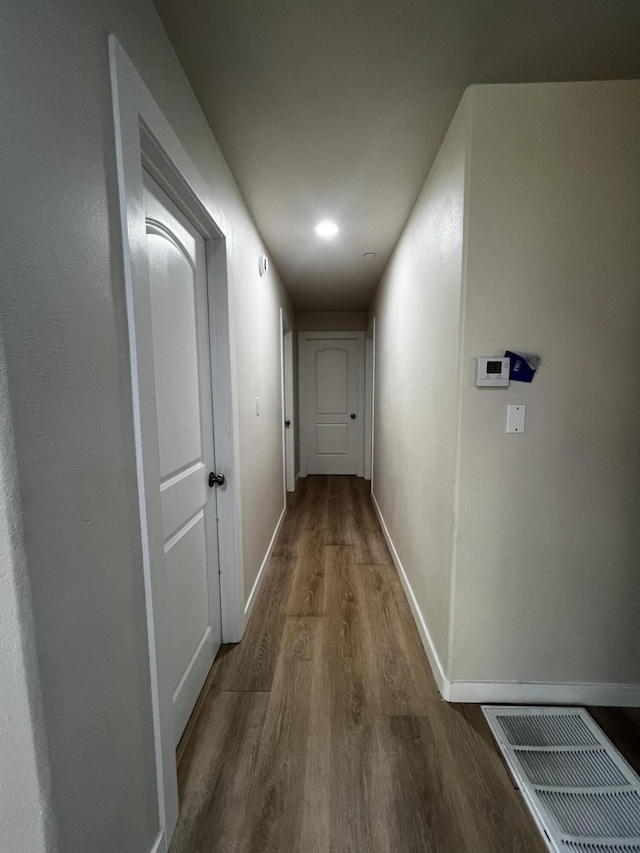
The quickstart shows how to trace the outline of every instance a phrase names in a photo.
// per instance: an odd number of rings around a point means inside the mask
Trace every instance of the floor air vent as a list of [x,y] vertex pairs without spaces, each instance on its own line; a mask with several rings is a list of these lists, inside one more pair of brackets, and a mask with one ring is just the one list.
[[555,853],[640,853],[640,780],[584,709],[572,708],[503,706],[483,706],[484,713],[511,772],[551,851]]

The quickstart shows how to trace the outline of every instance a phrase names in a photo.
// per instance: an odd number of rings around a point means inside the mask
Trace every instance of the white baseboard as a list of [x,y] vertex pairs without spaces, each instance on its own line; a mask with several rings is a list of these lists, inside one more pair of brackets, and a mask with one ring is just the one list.
[[165,835],[165,831],[161,830],[158,835],[153,844],[150,850],[150,853],[166,853],[168,845],[167,846]]
[[264,577],[265,571],[270,559],[279,533],[287,511],[287,507],[285,505],[276,526],[272,537],[252,589],[246,603],[244,611],[245,619],[245,625],[250,615],[256,599]]
[[446,676],[426,623],[390,534],[376,498],[372,491],[371,496],[386,541],[406,595],[433,673],[438,688],[444,699],[449,701],[450,683]]
[[611,707],[640,707],[640,685],[623,684],[572,683],[477,682],[454,680],[450,684],[450,701],[460,703],[499,704],[603,706]]
[[375,495],[371,496],[386,541],[406,595],[433,673],[438,689],[445,700],[455,703],[553,705],[597,705],[611,707],[640,707],[640,684],[555,683],[498,682],[450,680],[446,676],[426,623],[388,529]]

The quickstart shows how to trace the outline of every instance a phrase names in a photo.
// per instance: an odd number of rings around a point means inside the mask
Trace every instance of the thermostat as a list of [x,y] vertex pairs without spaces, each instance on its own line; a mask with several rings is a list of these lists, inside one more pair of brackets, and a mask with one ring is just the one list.
[[482,357],[477,357],[476,387],[504,387],[509,385],[510,359],[507,357],[500,358]]

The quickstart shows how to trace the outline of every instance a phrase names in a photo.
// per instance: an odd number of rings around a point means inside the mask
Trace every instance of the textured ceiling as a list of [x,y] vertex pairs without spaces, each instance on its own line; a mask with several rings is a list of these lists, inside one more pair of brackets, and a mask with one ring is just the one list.
[[[630,78],[640,76],[640,1],[551,0],[524,3],[517,0],[317,0],[155,0],[159,14],[274,261],[297,307],[309,310],[365,309],[425,180],[464,89],[471,83]],[[334,241],[324,242],[315,235],[314,224],[323,217],[333,218],[342,229]],[[363,258],[364,252],[376,252],[375,260]]]

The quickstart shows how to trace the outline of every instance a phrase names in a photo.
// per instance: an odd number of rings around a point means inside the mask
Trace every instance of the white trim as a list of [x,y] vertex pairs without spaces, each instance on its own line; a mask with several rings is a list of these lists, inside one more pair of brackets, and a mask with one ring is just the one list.
[[365,339],[365,385],[364,392],[365,396],[364,411],[363,475],[366,480],[371,480],[371,451],[372,429],[372,358],[373,343],[370,337],[366,334]]
[[167,848],[166,839],[164,830],[161,830],[155,840],[149,852],[150,853],[164,853]]
[[294,333],[292,329],[287,329],[284,336],[284,349],[285,369],[284,373],[285,387],[285,414],[291,425],[287,428],[285,444],[286,452],[286,482],[287,492],[295,492],[295,441],[296,423],[294,401]]
[[450,701],[450,682],[446,677],[439,657],[427,626],[397,551],[392,540],[375,495],[372,492],[371,497],[386,541],[406,595],[433,673],[439,690],[445,700]]
[[374,488],[375,460],[375,418],[376,396],[376,368],[377,346],[377,321],[375,316],[372,321],[372,339],[373,343],[372,366],[372,399],[371,404],[372,408],[371,429],[371,492]]
[[480,682],[455,680],[450,683],[450,702],[459,702],[489,704],[579,705],[577,706],[640,707],[640,684],[571,683]]
[[640,684],[501,682],[451,680],[446,675],[427,626],[397,551],[392,540],[375,495],[371,496],[386,541],[406,595],[440,693],[445,700],[455,703],[492,704],[586,705],[613,707],[640,707]]
[[364,464],[363,477],[371,482],[371,488],[373,488],[373,461],[374,439],[375,393],[375,355],[376,333],[376,320],[374,316],[365,333],[365,402],[364,425],[364,443],[363,454]]
[[285,376],[285,318],[283,308],[280,306],[280,363],[281,397],[281,417],[282,453],[283,475],[283,500],[285,508],[287,504],[287,441],[286,428],[284,423],[286,416],[286,399]]
[[217,493],[219,556],[223,642],[238,642],[244,629],[244,613],[237,396],[235,385],[234,347],[227,254],[230,249],[231,231],[224,212],[210,200],[206,206],[201,199],[209,197],[207,186],[114,34],[109,36],[109,47],[123,259],[131,365],[135,447],[151,683],[160,830],[158,853],[166,851],[178,820],[178,797],[173,725],[173,693],[168,662],[171,656],[170,637],[162,627],[168,623],[168,592],[165,572],[152,572],[150,567],[164,564],[162,517],[157,472],[159,460],[151,347],[138,346],[138,341],[151,340],[146,241],[143,195],[143,167],[148,170],[163,189],[201,232],[207,244],[207,267],[212,361],[216,362],[211,382],[215,418],[214,443],[217,469],[224,471],[228,484]]
[[[282,407],[283,457],[285,504],[288,492],[294,492],[296,479],[295,472],[295,428],[293,362],[293,329],[282,307],[280,313],[281,347],[281,385]],[[286,419],[290,421],[288,429],[285,424]]]
[[299,416],[300,426],[298,438],[299,443],[300,463],[299,476],[304,478],[308,475],[307,444],[307,397],[306,393],[307,343],[314,340],[356,340],[358,344],[358,369],[359,377],[357,418],[360,425],[358,432],[358,447],[356,459],[356,476],[363,477],[364,473],[364,432],[365,378],[365,333],[361,331],[300,331],[298,335],[298,352]]
[[265,576],[265,571],[270,559],[279,533],[287,511],[287,507],[285,506],[278,521],[266,553],[253,586],[247,600],[244,610],[245,624],[250,615]]
[[364,333],[360,333],[359,350],[359,376],[358,417],[360,420],[361,426],[358,432],[358,439],[359,443],[357,461],[357,468],[356,475],[361,478],[364,477],[364,448],[365,442],[364,438],[365,424],[364,414],[365,402],[365,337]]

